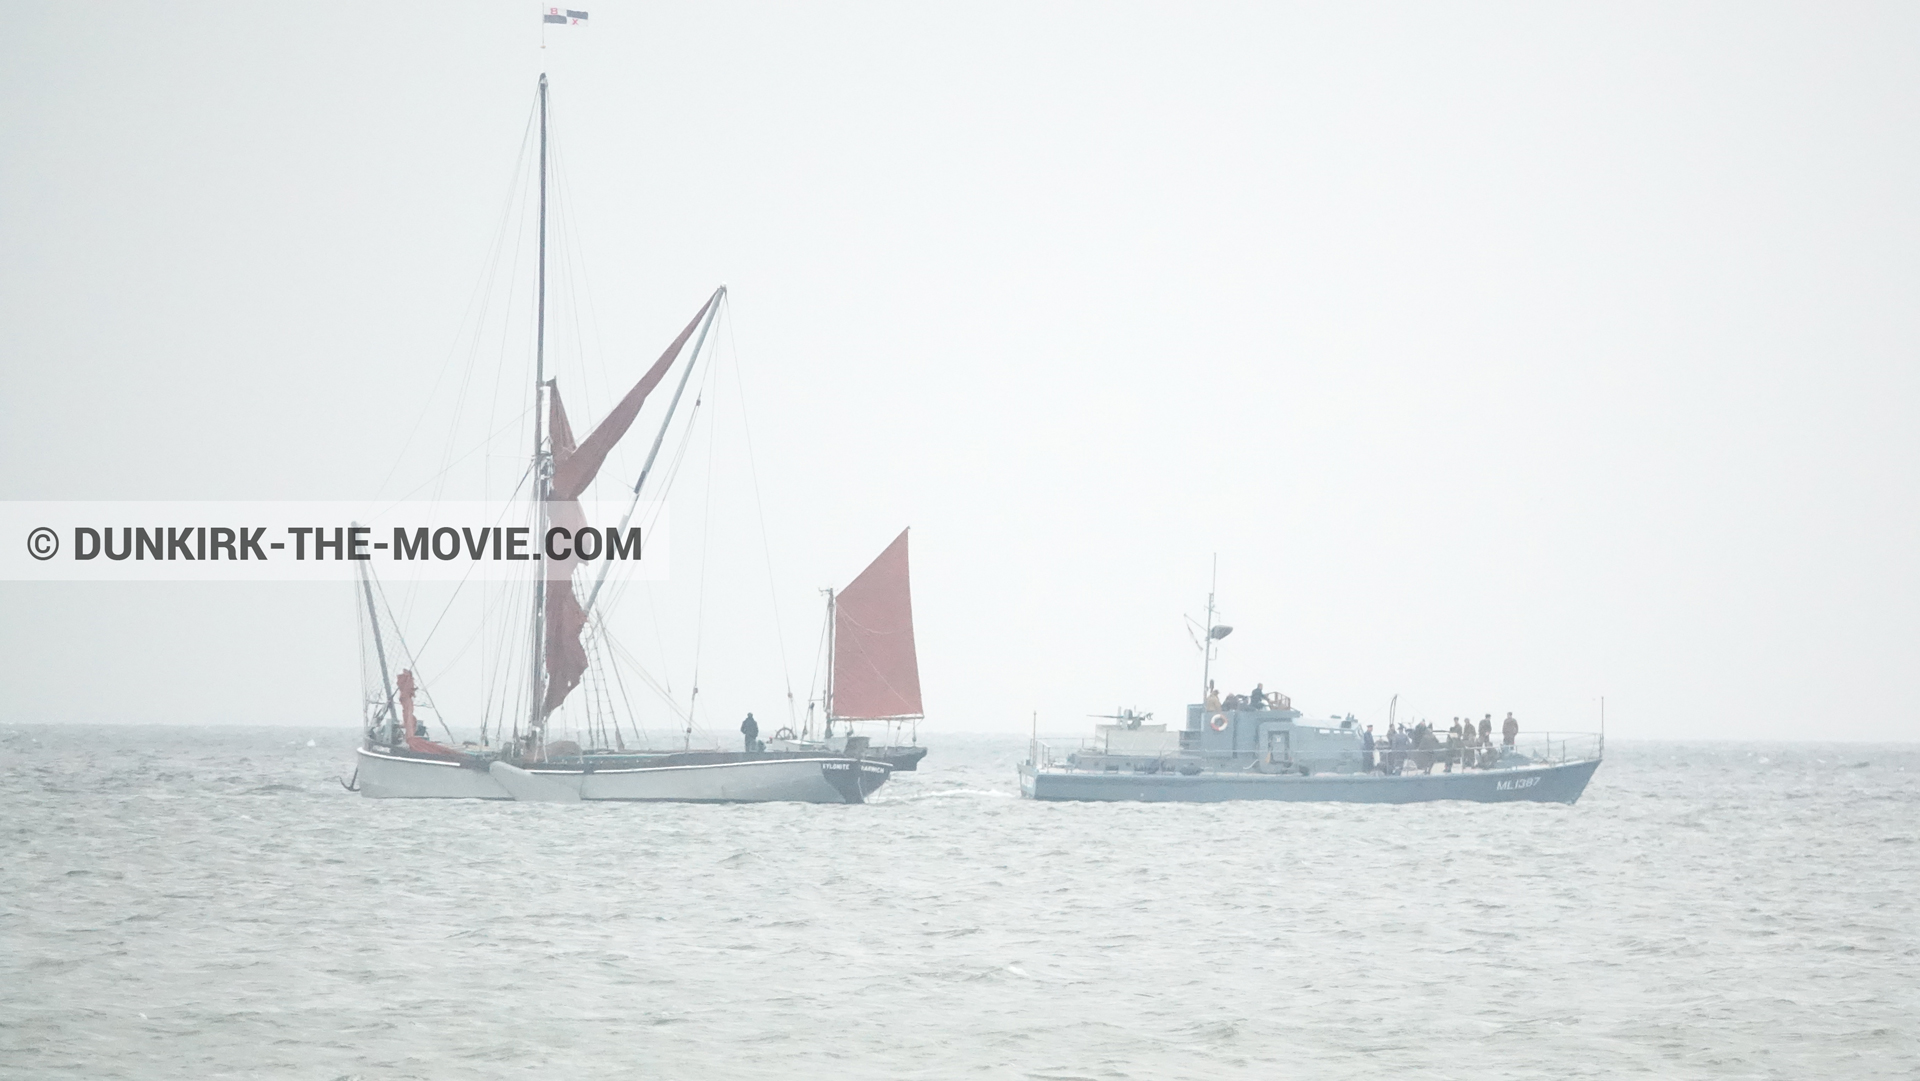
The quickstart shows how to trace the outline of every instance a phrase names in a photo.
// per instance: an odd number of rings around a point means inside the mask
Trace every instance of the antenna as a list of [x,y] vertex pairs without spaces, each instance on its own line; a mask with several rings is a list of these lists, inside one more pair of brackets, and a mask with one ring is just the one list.
[[1217,552],[1212,555],[1212,571],[1202,643],[1203,655],[1203,680],[1200,701],[1205,703],[1207,693],[1211,686],[1210,664],[1214,654],[1214,643],[1230,634],[1233,627],[1214,624],[1218,558]]

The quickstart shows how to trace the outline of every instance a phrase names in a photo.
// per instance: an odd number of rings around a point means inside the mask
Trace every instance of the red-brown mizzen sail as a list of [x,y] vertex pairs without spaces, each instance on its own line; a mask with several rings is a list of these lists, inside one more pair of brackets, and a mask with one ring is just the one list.
[[[592,432],[576,446],[556,384],[549,384],[549,425],[554,471],[544,511],[547,526],[565,528],[571,537],[587,524],[577,498],[593,480],[609,452],[628,431],[651,390],[660,382],[712,305],[711,297],[663,354]],[[589,663],[581,636],[587,617],[573,587],[572,575],[579,562],[570,554],[566,559],[545,561],[547,584],[544,607],[545,664],[548,678],[540,712],[543,718],[556,709],[579,683]]]
[[907,529],[835,598],[832,715],[843,720],[923,717],[910,598]]

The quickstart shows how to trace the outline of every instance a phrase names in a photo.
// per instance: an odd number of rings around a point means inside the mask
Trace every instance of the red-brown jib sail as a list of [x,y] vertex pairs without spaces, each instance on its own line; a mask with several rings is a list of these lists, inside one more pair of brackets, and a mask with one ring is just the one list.
[[831,716],[838,719],[862,720],[919,718],[923,716],[909,585],[908,530],[904,530],[860,575],[835,597]]

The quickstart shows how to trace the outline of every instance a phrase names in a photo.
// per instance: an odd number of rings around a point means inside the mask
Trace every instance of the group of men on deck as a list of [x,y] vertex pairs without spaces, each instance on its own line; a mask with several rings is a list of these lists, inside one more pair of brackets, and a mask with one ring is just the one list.
[[1456,768],[1492,768],[1504,753],[1514,747],[1519,728],[1517,719],[1509,711],[1502,725],[1502,744],[1497,750],[1492,743],[1493,726],[1490,712],[1476,726],[1471,718],[1455,717],[1442,742],[1434,727],[1423,720],[1410,729],[1404,724],[1392,724],[1383,741],[1375,736],[1372,725],[1366,725],[1362,735],[1363,768],[1368,772],[1401,773],[1412,769],[1431,774],[1435,763],[1443,763],[1445,772],[1451,772]]
[[1264,710],[1268,709],[1281,710],[1291,709],[1289,697],[1278,692],[1271,693],[1265,692],[1263,683],[1257,683],[1251,692],[1245,695],[1229,694],[1223,698],[1210,680],[1203,705],[1207,713],[1241,709]]

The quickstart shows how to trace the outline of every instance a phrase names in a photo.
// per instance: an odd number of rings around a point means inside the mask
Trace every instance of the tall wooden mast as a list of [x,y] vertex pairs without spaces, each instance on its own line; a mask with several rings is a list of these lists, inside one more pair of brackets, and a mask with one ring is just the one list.
[[[544,397],[546,378],[544,369],[545,311],[547,264],[548,110],[548,79],[544,72],[538,82],[539,142],[539,192],[537,250],[535,425],[533,469],[534,476],[533,495],[536,502],[536,536],[544,535],[545,509],[552,472],[551,458],[546,447]],[[545,718],[542,707],[545,694],[545,607],[547,584],[545,563],[536,561],[528,705],[529,737],[538,741],[543,734]]]

